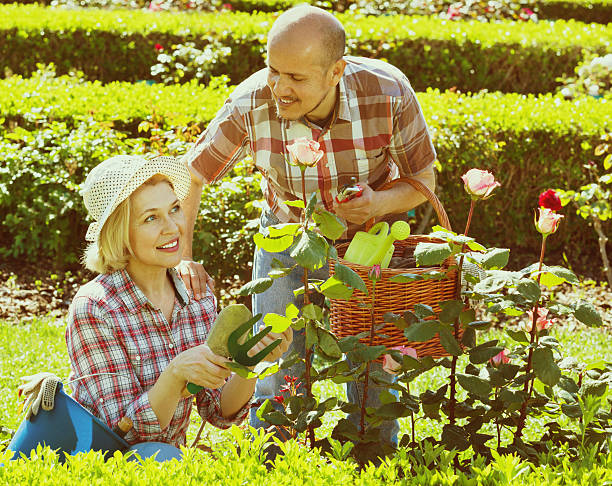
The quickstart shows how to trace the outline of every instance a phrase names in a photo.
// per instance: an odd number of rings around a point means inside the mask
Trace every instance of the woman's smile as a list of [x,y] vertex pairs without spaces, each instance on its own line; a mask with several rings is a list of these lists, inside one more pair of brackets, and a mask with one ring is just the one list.
[[158,250],[166,252],[174,252],[178,251],[179,247],[179,239],[178,237],[165,244],[157,247]]

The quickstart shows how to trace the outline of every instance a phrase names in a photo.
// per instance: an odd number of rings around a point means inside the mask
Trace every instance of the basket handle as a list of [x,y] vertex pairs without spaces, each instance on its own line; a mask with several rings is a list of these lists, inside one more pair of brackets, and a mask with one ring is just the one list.
[[[434,209],[437,215],[439,223],[445,228],[452,231],[450,221],[446,212],[443,207],[441,202],[434,192],[421,182],[412,178],[405,177],[394,179],[384,184],[376,190],[384,190],[389,189],[398,183],[408,183],[419,192],[426,197]],[[374,217],[366,222],[366,232],[370,229],[374,223]]]

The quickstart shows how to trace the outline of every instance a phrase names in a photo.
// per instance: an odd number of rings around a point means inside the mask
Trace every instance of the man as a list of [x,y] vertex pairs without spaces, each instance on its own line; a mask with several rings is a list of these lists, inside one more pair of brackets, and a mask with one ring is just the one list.
[[[420,108],[407,78],[396,68],[384,62],[365,58],[344,57],[345,33],[340,22],[324,10],[309,6],[300,6],[284,12],[276,21],[269,32],[267,48],[267,68],[254,74],[238,86],[185,158],[192,172],[192,189],[185,208],[192,229],[197,214],[203,183],[216,182],[226,174],[236,162],[250,154],[263,177],[262,188],[267,205],[261,217],[262,230],[273,223],[298,221],[299,211],[282,203],[302,198],[300,170],[286,163],[288,145],[302,136],[318,141],[325,155],[315,168],[309,168],[305,171],[307,196],[318,190],[322,204],[347,222],[348,229],[344,237],[349,238],[371,218],[395,218],[424,201],[424,197],[407,184],[397,184],[390,190],[375,191],[386,182],[404,175],[415,178],[433,190],[435,183],[433,165],[436,155]],[[294,300],[292,291],[302,285],[301,272],[295,271],[290,276],[275,280],[273,287],[253,298],[253,312],[284,314],[286,305]],[[266,277],[274,257],[289,266],[293,263],[288,252],[270,254],[258,248],[254,257],[253,278]],[[202,267],[186,260],[181,267],[183,277],[198,298],[208,277]],[[277,374],[258,382],[255,394],[259,401],[278,395],[282,377]],[[337,205],[335,199],[339,189],[354,178],[364,187],[362,196]],[[397,423],[393,422],[381,431],[381,439],[396,443]],[[348,390],[350,401],[358,402],[358,388],[352,383]],[[370,407],[378,405],[378,390],[368,393]],[[303,335],[296,333],[293,348],[303,348]],[[311,278],[325,278],[328,268],[324,266]],[[253,412],[250,423],[261,425]],[[298,375],[302,370],[296,369],[291,374]],[[184,257],[191,257],[190,247]]]

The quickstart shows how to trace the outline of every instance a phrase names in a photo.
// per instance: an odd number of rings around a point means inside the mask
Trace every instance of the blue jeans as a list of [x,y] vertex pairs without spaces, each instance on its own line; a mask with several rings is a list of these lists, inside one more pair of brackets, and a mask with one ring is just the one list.
[[[287,304],[294,303],[299,309],[303,304],[303,296],[294,297],[293,290],[302,286],[303,272],[302,267],[297,267],[287,276],[275,279],[271,287],[262,293],[253,295],[253,314],[262,314],[273,313],[284,315]],[[304,362],[299,362],[294,366],[257,381],[255,392],[255,399],[259,404],[280,394],[279,389],[284,383],[284,375],[301,376],[304,372]],[[271,268],[271,262],[275,258],[281,261],[286,268],[295,264],[295,260],[289,256],[289,249],[279,253],[270,253],[256,247],[253,268],[253,279],[267,277]],[[397,445],[397,435],[399,428],[397,420],[383,422],[379,429],[381,440]],[[349,402],[360,404],[363,395],[364,383],[349,382],[347,386],[347,395]],[[366,406],[375,408],[380,406],[379,394],[385,388],[376,385],[370,380]],[[303,356],[304,344],[304,332],[294,332],[293,341],[285,356],[296,350]],[[265,235],[267,226],[278,224],[279,220],[269,211],[263,211],[260,223],[260,229]],[[309,278],[326,280],[329,275],[329,269],[327,265],[314,272],[309,272]],[[268,426],[265,422],[260,421],[256,414],[256,408],[252,408],[250,414],[250,424],[256,428]],[[358,414],[349,414],[348,419],[358,427],[360,418]],[[312,299],[316,304],[322,305],[321,295],[315,293]],[[381,365],[375,361],[370,369],[374,370],[381,370]],[[394,395],[398,393],[394,390],[390,390]]]

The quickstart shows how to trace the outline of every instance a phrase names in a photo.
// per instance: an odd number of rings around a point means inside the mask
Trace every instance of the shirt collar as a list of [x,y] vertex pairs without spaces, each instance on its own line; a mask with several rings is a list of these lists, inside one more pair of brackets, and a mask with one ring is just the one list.
[[[122,269],[112,273],[113,284],[117,291],[117,296],[124,304],[130,313],[138,313],[140,309],[148,304],[151,305],[149,300],[131,278],[127,270]],[[169,268],[168,272],[174,285],[175,291],[179,306],[182,308],[191,301],[184,283],[174,268]]]
[[344,73],[340,80],[339,84],[338,107],[338,113],[337,118],[349,121],[351,120],[350,111],[346,88],[345,75]]

